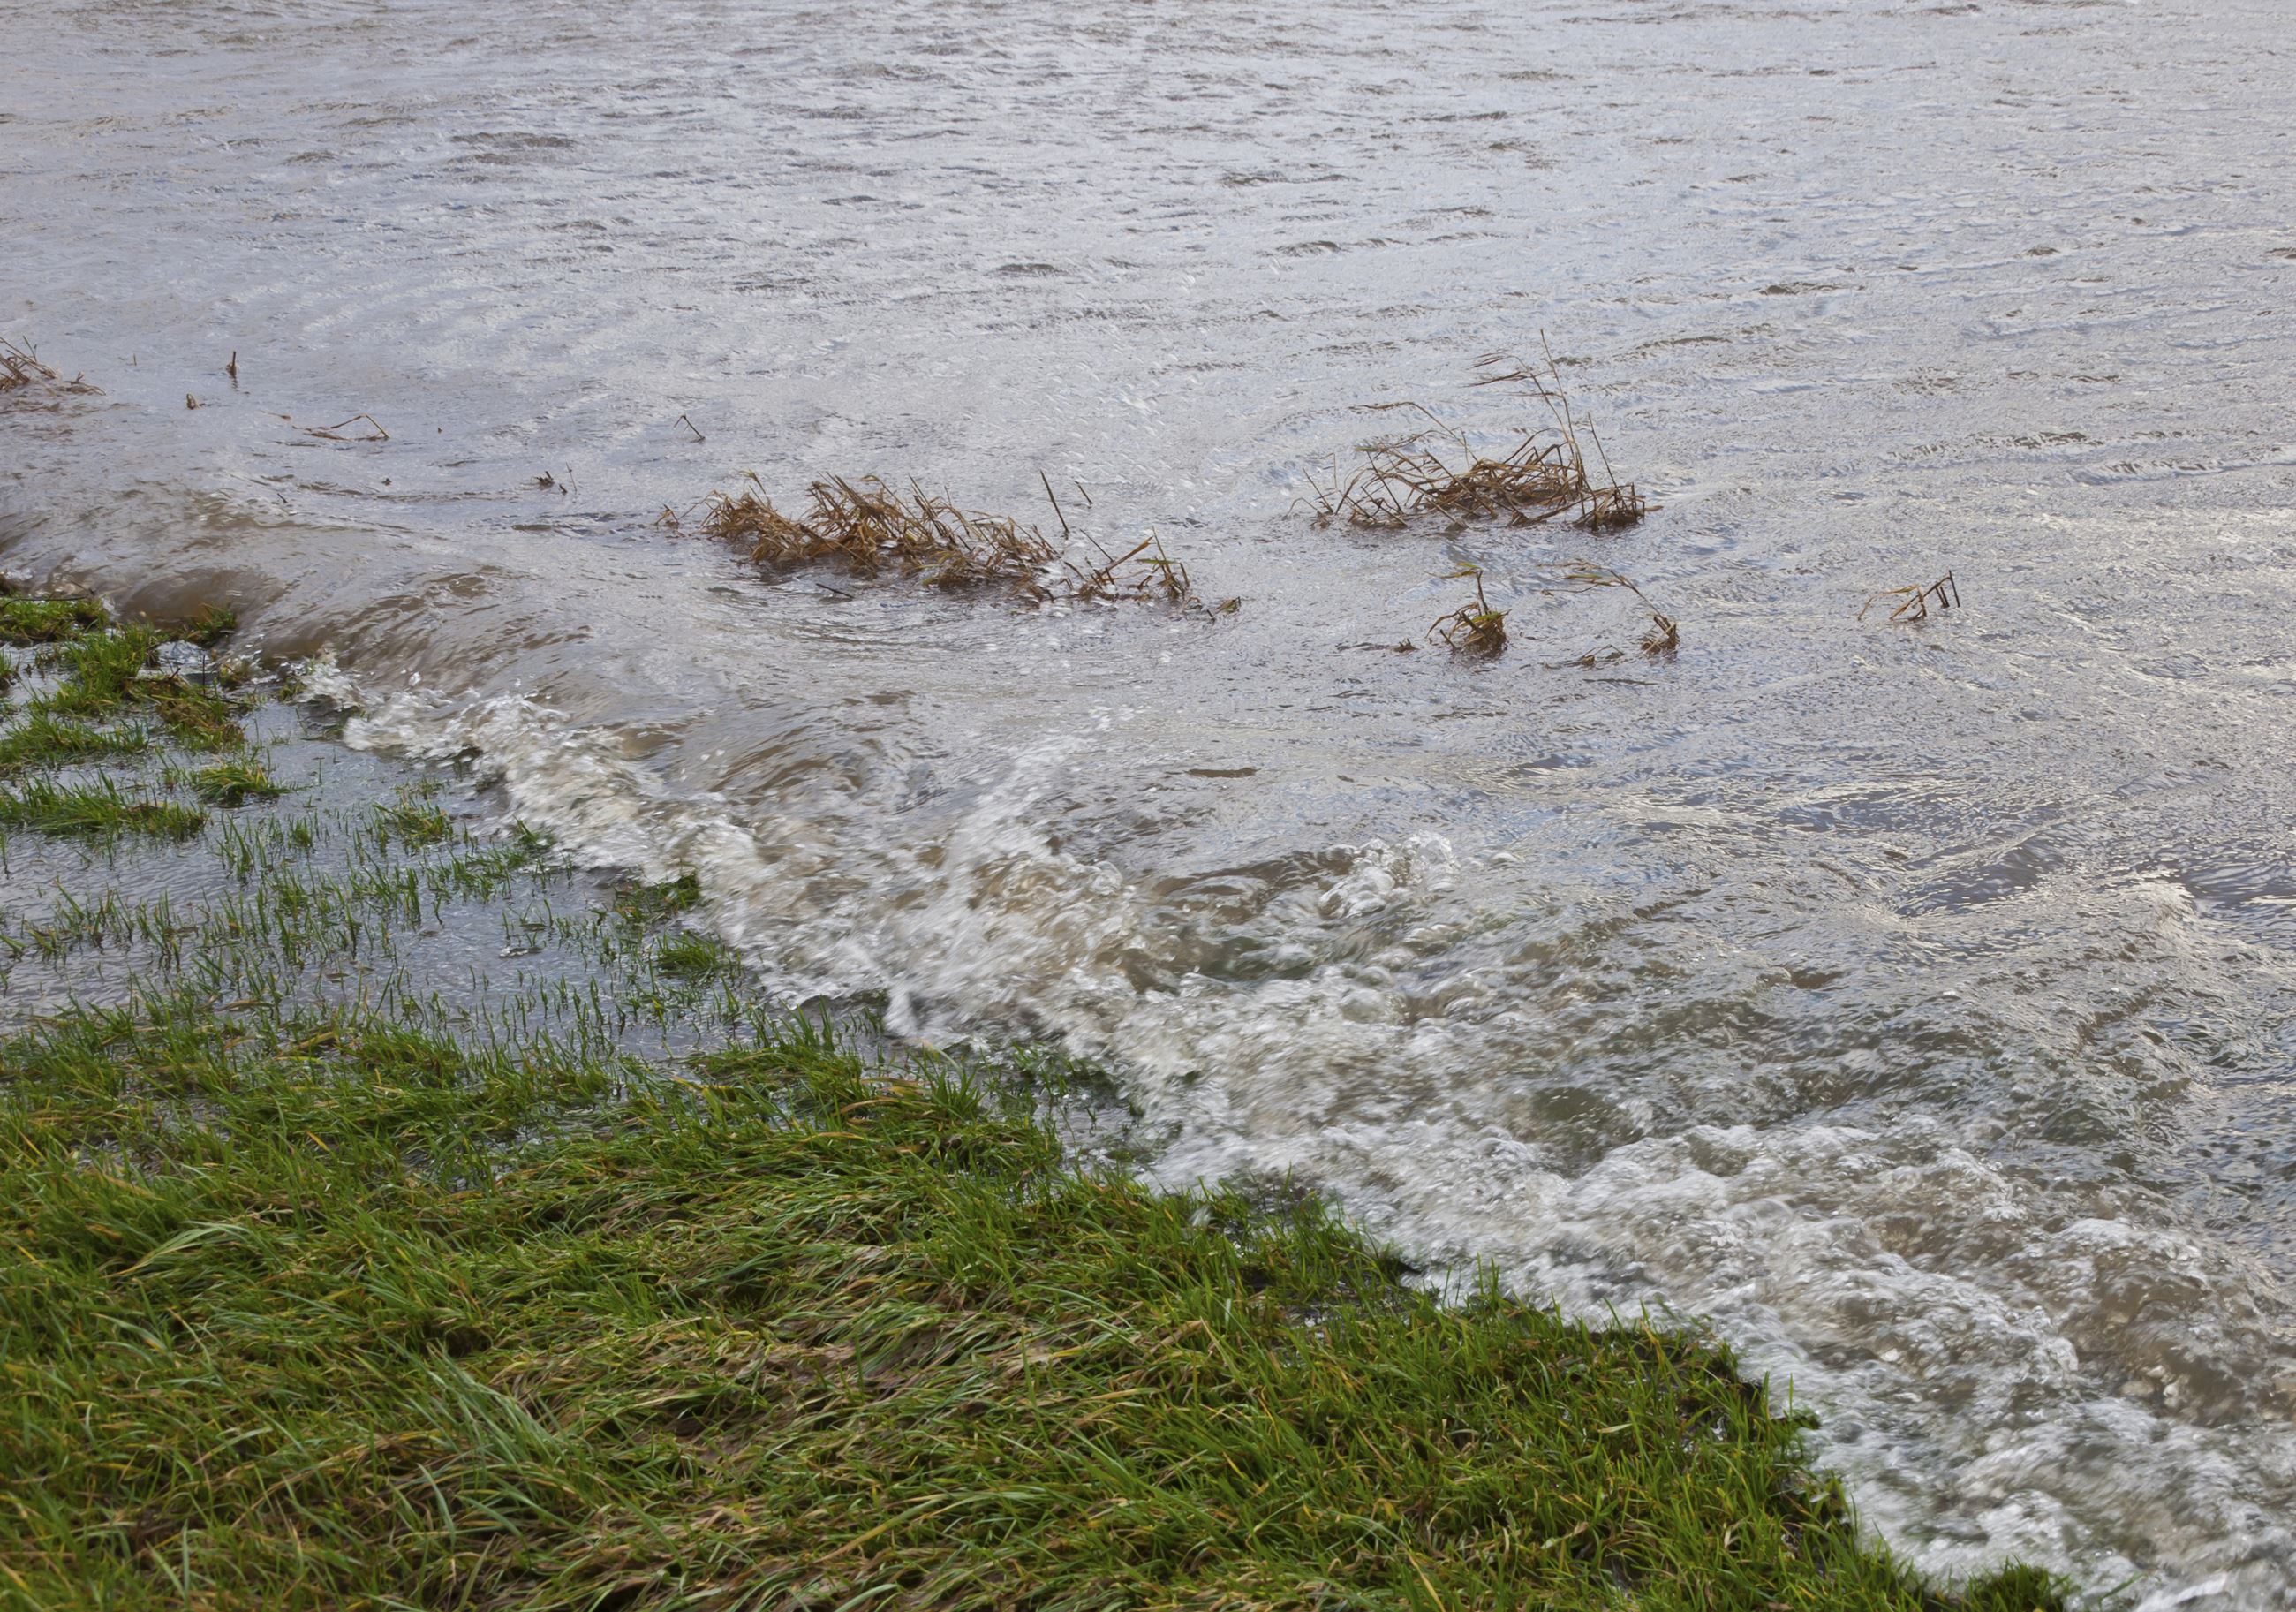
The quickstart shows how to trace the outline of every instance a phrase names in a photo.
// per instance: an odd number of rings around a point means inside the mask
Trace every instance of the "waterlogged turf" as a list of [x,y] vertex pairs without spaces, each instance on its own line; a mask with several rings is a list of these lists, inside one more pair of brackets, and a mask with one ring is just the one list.
[[[1062,1142],[1085,1122],[1042,1056],[998,1070],[887,1048],[865,1025],[785,1015],[693,920],[709,897],[693,879],[630,889],[563,868],[539,838],[484,821],[478,804],[314,737],[294,710],[213,710],[259,753],[234,761],[83,752],[57,787],[212,802],[185,836],[58,839],[29,818],[5,841],[0,942],[9,1024],[0,1045],[0,1603],[34,1608],[1521,1607],[2025,1609],[2060,1604],[2043,1577],[2017,1570],[1953,1591],[1921,1584],[1857,1531],[1833,1486],[1803,1465],[1800,1426],[1706,1339],[1630,1323],[1595,1332],[1493,1294],[1444,1306],[1315,1203],[1152,1193]],[[100,698],[121,651],[81,647],[91,720],[128,720],[130,683]],[[163,752],[213,730],[159,720]]]

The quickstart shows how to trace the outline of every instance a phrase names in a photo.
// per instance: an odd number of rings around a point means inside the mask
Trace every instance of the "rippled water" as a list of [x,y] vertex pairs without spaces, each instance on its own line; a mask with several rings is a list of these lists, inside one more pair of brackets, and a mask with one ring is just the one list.
[[[1945,1572],[2019,1554],[2190,1606],[2295,1607],[2296,857],[2292,857],[2296,323],[2296,83],[2283,6],[2264,3],[1848,4],[562,6],[7,3],[0,90],[0,326],[104,393],[0,402],[0,562],[155,610],[222,596],[277,651],[332,648],[370,700],[365,743],[478,756],[521,811],[603,858],[702,868],[720,925],[792,991],[883,989],[914,1034],[1057,1033],[1119,1065],[1171,1141],[1169,1175],[1294,1170],[1434,1266],[1480,1259],[1573,1305],[1661,1302],[1704,1313],[1824,1417],[1824,1447],[1889,1539]],[[754,573],[653,520],[750,470],[785,496],[819,472],[900,475],[1037,519],[1040,470],[1112,544],[1155,527],[1233,619],[1056,609]],[[1387,423],[1360,406],[1414,398],[1499,442],[1521,404],[1471,384],[1474,358],[1545,333],[1618,464],[1666,506],[1630,533],[1316,530],[1293,507],[1309,473]],[[1684,627],[1675,660],[1556,665],[1633,634],[1616,597],[1542,591],[1582,551],[1635,577]],[[1385,650],[1457,602],[1459,562],[1485,566],[1516,646],[1488,666]],[[1914,629],[1854,620],[1867,592],[1954,570],[1966,608]],[[387,442],[304,433],[365,412]]]

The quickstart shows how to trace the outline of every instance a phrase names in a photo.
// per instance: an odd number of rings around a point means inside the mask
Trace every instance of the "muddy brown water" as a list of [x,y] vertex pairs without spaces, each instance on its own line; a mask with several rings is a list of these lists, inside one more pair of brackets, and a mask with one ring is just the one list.
[[[2161,1607],[2296,1607],[2296,783],[2292,783],[2296,82],[2283,6],[2263,4],[1146,5],[285,4],[0,4],[0,327],[103,393],[0,401],[0,563],[156,611],[224,597],[275,652],[332,650],[367,706],[358,743],[474,761],[521,812],[598,859],[701,869],[718,925],[788,991],[882,991],[914,1036],[1055,1035],[1116,1066],[1168,1140],[1168,1177],[1295,1172],[1439,1271],[1483,1262],[1567,1304],[1700,1312],[1824,1418],[1821,1443],[1883,1536],[1939,1572],[2023,1555]],[[1110,544],[1158,530],[1227,621],[759,577],[654,518],[749,472],[788,498],[813,473],[879,472],[1046,522],[1040,470]],[[1543,331],[1617,464],[1665,506],[1631,532],[1316,530],[1295,509],[1307,481],[1413,398],[1496,445],[1529,410],[1471,379],[1480,354],[1536,349]],[[1632,575],[1683,627],[1674,659],[1556,665],[1635,637],[1620,597],[1545,590],[1581,554]],[[1460,602],[1459,563],[1481,564],[1516,640],[1493,664],[1387,650]],[[1866,593],[1955,572],[1964,608],[1915,628],[1853,619]],[[308,434],[366,413],[387,441]]]

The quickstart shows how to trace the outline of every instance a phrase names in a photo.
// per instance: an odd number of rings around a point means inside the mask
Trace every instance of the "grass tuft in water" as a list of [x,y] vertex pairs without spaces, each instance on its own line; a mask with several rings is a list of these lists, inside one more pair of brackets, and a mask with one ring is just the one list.
[[[1631,593],[1650,622],[1638,641],[1637,647],[1647,656],[1660,657],[1672,655],[1680,646],[1679,623],[1653,606],[1638,584],[1614,569],[1583,559],[1570,561],[1564,580],[1587,589],[1618,588]],[[1586,663],[1594,663],[1590,655]]]
[[452,827],[444,810],[419,794],[407,794],[390,802],[379,803],[372,810],[379,834],[387,841],[395,837],[403,847],[412,851],[441,843],[452,835]]
[[[777,508],[753,475],[739,492],[715,492],[707,502],[704,531],[741,549],[754,563],[775,570],[826,562],[865,581],[905,576],[951,589],[1000,588],[1037,602],[1158,599],[1184,607],[1196,604],[1189,573],[1152,532],[1119,555],[1073,532],[1047,479],[1044,486],[1061,526],[1062,543],[1054,543],[1040,529],[1007,516],[966,510],[912,483],[906,492],[874,477],[830,477],[810,484],[807,513],[792,516]],[[1097,558],[1071,558],[1078,540],[1091,547]]]
[[1439,641],[1456,653],[1492,657],[1503,653],[1508,643],[1505,613],[1492,608],[1486,596],[1480,568],[1468,564],[1449,574],[1443,580],[1472,579],[1476,600],[1460,606],[1439,619],[1430,627],[1428,637],[1431,642]]
[[286,793],[285,787],[275,781],[260,763],[246,761],[234,761],[209,766],[193,772],[189,780],[196,796],[209,804],[229,808],[241,806],[250,800],[269,800]]
[[12,393],[29,388],[63,393],[94,393],[100,390],[78,374],[66,382],[54,368],[39,360],[34,349],[28,343],[20,344],[6,338],[0,338],[0,394]]
[[0,598],[0,643],[19,646],[50,644],[75,637],[82,631],[105,625],[109,618],[102,605],[88,598],[37,598],[9,596]]
[[0,773],[13,773],[34,768],[53,768],[104,759],[113,759],[140,754],[148,748],[148,736],[138,729],[107,728],[56,716],[48,710],[31,710],[0,733]]
[[652,884],[626,883],[617,890],[614,906],[617,913],[631,925],[646,925],[696,908],[702,895],[698,874],[689,869],[667,881]]
[[237,629],[238,622],[235,611],[228,606],[209,604],[202,607],[184,623],[178,637],[204,649],[214,649]]
[[108,778],[91,785],[66,787],[39,779],[17,791],[0,793],[0,828],[20,829],[64,837],[102,838],[131,834],[180,840],[197,833],[206,821],[204,811],[165,800],[124,796]]
[[1374,412],[1406,412],[1424,422],[1417,430],[1362,445],[1358,467],[1343,476],[1336,463],[1329,486],[1311,481],[1308,504],[1319,525],[1339,518],[1356,527],[1400,530],[1422,515],[1439,515],[1455,523],[1503,519],[1513,526],[1542,524],[1568,514],[1576,526],[1600,532],[1639,522],[1650,507],[1633,484],[1617,481],[1596,434],[1567,397],[1551,354],[1537,363],[1496,353],[1478,361],[1478,384],[1521,383],[1546,412],[1546,425],[1520,432],[1512,447],[1496,456],[1477,450],[1466,434],[1420,403],[1408,401],[1369,406]]
[[693,979],[726,972],[734,966],[738,959],[731,948],[717,937],[688,929],[665,938],[656,945],[653,955],[656,967],[662,973],[676,977]]

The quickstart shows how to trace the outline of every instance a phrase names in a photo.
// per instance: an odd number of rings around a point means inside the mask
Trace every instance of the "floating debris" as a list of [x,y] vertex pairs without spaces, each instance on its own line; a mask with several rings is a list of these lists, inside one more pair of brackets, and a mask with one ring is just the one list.
[[1909,586],[1879,591],[1868,596],[1857,619],[1863,621],[1873,607],[1883,600],[1895,599],[1898,601],[1887,618],[1891,621],[1919,621],[1928,618],[1932,599],[1940,612],[1961,605],[1954,575],[1949,572],[1931,584]]

